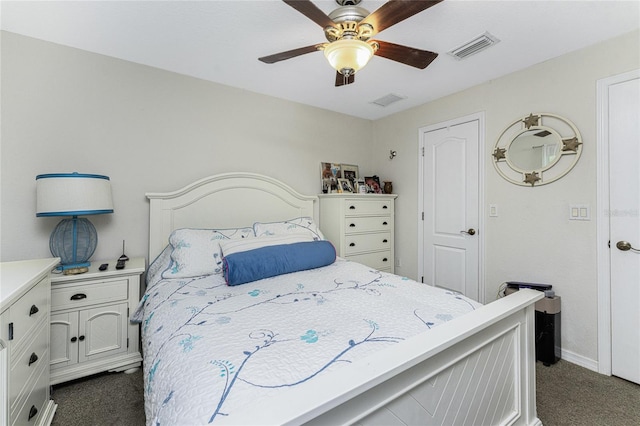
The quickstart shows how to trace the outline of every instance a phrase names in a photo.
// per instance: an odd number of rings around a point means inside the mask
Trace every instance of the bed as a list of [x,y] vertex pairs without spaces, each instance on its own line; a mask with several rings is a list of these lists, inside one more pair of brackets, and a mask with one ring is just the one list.
[[[317,197],[302,195],[280,180],[252,173],[230,173],[204,178],[175,192],[146,194],[150,202],[149,257],[153,260],[147,273],[147,290],[133,318],[141,323],[147,424],[356,424],[360,425],[427,424],[503,424],[536,425],[535,388],[534,302],[543,294],[528,289],[482,306],[460,295],[366,267],[331,255],[317,223]],[[298,258],[328,259],[321,264],[293,269],[291,273],[264,275],[264,270],[234,286],[233,270],[252,271],[256,253],[280,256],[285,249],[293,253],[294,265]],[[208,252],[198,241],[222,238],[221,246],[214,245],[210,270],[198,271],[197,253]],[[264,264],[279,264],[279,257]],[[292,239],[280,246],[279,239]]]

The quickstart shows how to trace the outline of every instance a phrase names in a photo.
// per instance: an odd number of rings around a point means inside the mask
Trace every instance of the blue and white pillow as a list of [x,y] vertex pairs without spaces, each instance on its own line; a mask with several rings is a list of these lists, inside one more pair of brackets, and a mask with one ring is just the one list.
[[174,230],[169,238],[171,250],[171,264],[162,274],[162,278],[185,278],[202,276],[214,274],[222,274],[222,252],[220,246],[221,241],[254,238],[254,232],[252,227],[244,228],[222,229],[195,229],[185,228]]
[[256,238],[257,237],[292,234],[303,234],[310,235],[315,240],[325,240],[324,236],[317,225],[311,217],[300,217],[285,221],[265,223],[261,222],[254,223],[253,227]]

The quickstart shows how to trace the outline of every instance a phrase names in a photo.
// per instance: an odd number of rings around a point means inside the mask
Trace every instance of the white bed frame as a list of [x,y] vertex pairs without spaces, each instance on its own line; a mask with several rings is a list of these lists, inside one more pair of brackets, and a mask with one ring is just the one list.
[[[290,389],[283,398],[250,405],[249,409],[239,415],[234,414],[233,422],[239,424],[312,424],[403,425],[407,424],[438,425],[541,425],[536,413],[535,391],[534,302],[544,296],[540,291],[522,290],[380,352],[339,371],[318,376],[303,389]],[[146,194],[150,201],[149,259],[154,259],[166,246],[170,233],[176,228],[226,228],[250,226],[257,221],[279,221],[301,216],[317,217],[317,197],[301,195],[286,184],[266,176],[250,173],[228,173],[202,179],[175,192]],[[222,418],[222,424],[231,419]]]

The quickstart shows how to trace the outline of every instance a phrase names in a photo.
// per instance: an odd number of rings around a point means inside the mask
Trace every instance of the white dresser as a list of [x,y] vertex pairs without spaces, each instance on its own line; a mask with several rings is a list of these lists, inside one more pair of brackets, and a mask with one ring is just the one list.
[[319,194],[320,227],[325,237],[333,243],[339,256],[371,267],[383,271],[394,272],[394,202],[397,195],[391,194]]
[[47,425],[51,423],[57,406],[50,398],[49,389],[49,326],[50,304],[50,272],[60,261],[56,258],[0,263],[0,425]]
[[76,275],[56,275],[52,276],[51,317],[51,385],[105,371],[133,371],[140,366],[142,359],[139,342],[139,324],[132,324],[129,320],[130,315],[136,308],[139,301],[140,277],[145,270],[145,258],[134,258],[125,263],[125,269],[115,270],[116,261],[111,261],[107,270],[99,271],[100,261],[93,261],[88,272]]

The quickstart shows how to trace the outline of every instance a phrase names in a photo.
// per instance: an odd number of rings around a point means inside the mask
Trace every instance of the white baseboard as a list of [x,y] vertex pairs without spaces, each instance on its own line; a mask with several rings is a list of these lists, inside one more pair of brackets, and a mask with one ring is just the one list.
[[598,361],[577,354],[563,349],[561,353],[561,356],[563,360],[570,362],[593,371],[599,372],[598,365]]

